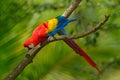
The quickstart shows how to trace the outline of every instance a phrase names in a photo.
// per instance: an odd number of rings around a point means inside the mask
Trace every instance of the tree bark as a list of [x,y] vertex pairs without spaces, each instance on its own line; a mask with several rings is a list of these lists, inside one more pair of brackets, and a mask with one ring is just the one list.
[[74,0],[68,8],[66,9],[62,15],[66,17],[67,19],[72,13],[78,6],[81,1],[82,0]]
[[[4,79],[5,80],[15,80],[19,74],[23,71],[26,66],[27,68],[27,65],[31,63],[36,54],[41,50],[39,49],[43,49],[41,48],[44,47],[48,42],[49,41],[45,41],[42,45],[42,46],[37,46],[28,52],[23,59],[12,72],[7,75]],[[74,0],[68,9],[64,12],[64,16],[68,17],[74,10],[80,2],[82,0]]]
[[[56,38],[51,38],[49,41],[47,40],[40,45],[42,46],[39,46],[39,45],[28,51],[24,58],[23,59],[16,67],[16,68],[5,77],[4,80],[14,80],[18,77],[16,76],[19,76],[22,71],[27,67],[27,65],[31,63],[37,53],[46,45],[51,42],[59,40],[68,39],[74,39],[83,37],[89,34],[94,32],[100,28],[103,24],[106,24],[104,23],[108,20],[109,16],[106,16],[106,18],[96,26],[96,27],[89,31],[82,34],[79,34],[68,36],[67,35],[63,36],[62,35],[60,36],[54,37]],[[71,4],[62,15],[68,18],[71,14],[77,7],[81,1],[82,0],[73,0],[73,2]]]

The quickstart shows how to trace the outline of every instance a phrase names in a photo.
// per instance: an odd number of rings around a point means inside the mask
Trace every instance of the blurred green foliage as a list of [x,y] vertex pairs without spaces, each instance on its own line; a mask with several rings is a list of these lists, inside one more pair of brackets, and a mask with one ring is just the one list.
[[[109,15],[110,14],[111,16],[109,20],[100,30],[95,33],[85,37],[86,38],[78,39],[76,40],[80,46],[84,48],[84,49],[92,58],[103,71],[103,75],[99,75],[95,69],[94,69],[88,64],[78,55],[62,41],[60,41],[54,42],[49,44],[40,51],[34,59],[32,63],[26,67],[24,71],[20,74],[16,80],[119,80],[120,78],[118,74],[120,74],[120,53],[119,55],[120,49],[120,36],[119,38],[120,30],[120,1],[118,0],[83,0],[81,4],[70,17],[74,17],[78,19],[77,21],[70,24],[66,27],[66,29],[68,33],[73,34],[81,33],[93,27],[102,20],[103,20],[105,15]],[[15,68],[18,63],[22,60],[26,53],[26,51],[23,46],[24,41],[30,36],[34,28],[41,23],[47,20],[62,14],[64,11],[69,5],[71,1],[72,0],[16,0],[0,0],[0,77],[1,75],[0,80],[1,80],[11,71]]]

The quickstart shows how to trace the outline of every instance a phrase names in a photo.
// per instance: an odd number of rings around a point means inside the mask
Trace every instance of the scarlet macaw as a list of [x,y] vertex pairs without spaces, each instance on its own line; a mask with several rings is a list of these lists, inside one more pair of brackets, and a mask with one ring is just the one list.
[[[24,47],[28,49],[28,50],[36,46],[40,43],[41,43],[46,40],[50,37],[55,35],[57,33],[60,35],[66,35],[66,33],[64,29],[65,26],[69,23],[75,20],[76,19],[68,19],[63,16],[58,16],[58,17],[51,19],[47,21],[42,24],[41,23],[38,27],[37,26],[33,32],[32,36],[24,43]],[[96,69],[100,74],[101,72],[95,63],[86,53],[85,51],[84,53],[84,50],[80,48],[74,40],[64,40],[73,50],[84,58],[89,64],[95,68],[96,68]]]

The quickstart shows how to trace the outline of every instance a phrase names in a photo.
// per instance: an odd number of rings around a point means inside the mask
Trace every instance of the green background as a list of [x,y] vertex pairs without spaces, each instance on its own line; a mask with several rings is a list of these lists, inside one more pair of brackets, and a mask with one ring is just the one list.
[[[73,13],[70,17],[75,18],[79,19],[75,22],[71,23],[65,28],[68,33],[71,34],[75,34],[84,32],[89,29],[93,27],[98,23],[103,20],[105,15],[111,15],[109,21],[100,29],[96,32],[85,37],[84,38],[76,39],[77,42],[87,53],[97,64],[103,72],[102,76],[92,67],[80,56],[77,54],[62,41],[59,41],[53,42],[44,47],[36,56],[31,64],[26,67],[22,73],[18,76],[16,80],[119,80],[120,78],[119,73],[120,75],[120,53],[119,55],[120,49],[120,1],[118,0],[83,0],[81,4],[79,6]],[[1,75],[0,80],[2,80],[7,74],[13,70],[16,66],[24,57],[26,53],[26,51],[23,46],[24,42],[31,36],[32,32],[36,26],[45,21],[52,18],[62,14],[70,4],[72,0],[6,0],[0,0],[0,77]]]

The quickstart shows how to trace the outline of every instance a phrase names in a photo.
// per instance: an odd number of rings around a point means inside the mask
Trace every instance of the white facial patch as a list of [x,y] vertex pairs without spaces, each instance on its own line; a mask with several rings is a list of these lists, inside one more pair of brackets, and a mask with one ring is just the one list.
[[28,45],[29,48],[33,48],[34,46],[34,44],[32,43]]

